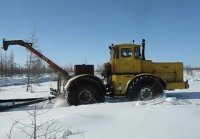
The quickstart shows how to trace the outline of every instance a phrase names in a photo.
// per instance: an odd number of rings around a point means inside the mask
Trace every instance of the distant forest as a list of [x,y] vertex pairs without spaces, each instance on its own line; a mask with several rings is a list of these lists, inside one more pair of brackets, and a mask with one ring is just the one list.
[[[27,57],[26,63],[23,65],[19,65],[15,60],[14,54],[12,50],[10,54],[0,51],[0,77],[10,77],[23,75],[32,76],[40,76],[44,74],[47,74],[55,72],[42,60],[36,56],[32,53],[28,52],[31,54]],[[72,72],[74,71],[74,67],[72,63],[69,64],[63,67],[67,72]],[[96,66],[96,72],[102,72],[103,70],[103,65],[100,64]]]
[[14,54],[12,51],[10,54],[4,53],[1,50],[0,53],[0,77],[10,77],[18,75],[24,75],[29,74],[33,76],[38,75],[44,74],[47,73],[51,73],[53,72],[49,67],[45,65],[43,61],[42,61],[38,58],[37,58],[32,54],[31,53],[29,57],[27,57],[27,60],[24,66],[17,64],[15,60]]

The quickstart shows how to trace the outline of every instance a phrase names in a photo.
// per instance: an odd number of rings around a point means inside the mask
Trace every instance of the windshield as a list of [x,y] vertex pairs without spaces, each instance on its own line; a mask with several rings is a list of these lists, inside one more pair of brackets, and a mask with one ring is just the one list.
[[130,57],[134,54],[133,53],[131,48],[122,48],[121,51],[121,57],[126,57],[124,58]]

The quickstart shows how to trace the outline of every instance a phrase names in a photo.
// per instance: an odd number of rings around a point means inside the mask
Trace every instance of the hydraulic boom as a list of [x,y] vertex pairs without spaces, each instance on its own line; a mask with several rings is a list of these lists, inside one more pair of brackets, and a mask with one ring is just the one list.
[[3,43],[3,49],[6,51],[10,45],[18,45],[22,46],[26,48],[39,57],[47,63],[48,63],[51,68],[56,71],[60,73],[58,74],[62,74],[60,75],[67,80],[68,79],[69,79],[68,75],[69,75],[67,71],[66,71],[62,68],[46,57],[38,51],[32,47],[32,43],[29,43],[22,40],[12,40],[6,41],[4,38]]

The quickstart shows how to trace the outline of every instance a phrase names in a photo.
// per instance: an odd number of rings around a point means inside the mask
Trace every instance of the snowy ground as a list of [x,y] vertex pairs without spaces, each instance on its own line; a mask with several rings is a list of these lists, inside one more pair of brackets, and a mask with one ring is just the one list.
[[[37,126],[41,125],[50,120],[54,120],[57,122],[51,126],[53,129],[61,128],[56,137],[62,139],[64,136],[71,135],[67,138],[72,139],[133,139],[131,138],[141,139],[200,139],[200,83],[199,78],[196,74],[200,75],[199,73],[195,73],[196,76],[187,75],[186,77],[190,82],[190,89],[184,90],[178,90],[166,92],[166,97],[148,101],[137,101],[133,102],[129,101],[124,98],[107,98],[105,103],[89,105],[75,106],[67,107],[63,100],[59,99],[55,102],[46,102],[39,105],[38,107],[42,106],[42,109],[38,111],[37,122]],[[24,108],[12,110],[8,112],[4,112],[0,113],[0,139],[8,139],[7,134],[15,121],[21,122],[14,126],[12,133],[12,139],[28,139],[30,135],[26,135],[25,131],[29,134],[33,133],[29,127],[31,117],[27,115],[34,112],[34,106],[30,106]],[[36,85],[32,88],[34,93],[29,93],[25,92],[26,88],[25,85],[4,87],[0,87],[0,99],[36,97],[44,97],[49,96],[49,88],[57,86],[55,82],[47,82],[45,83],[40,83],[40,87]],[[37,134],[44,134],[49,124],[48,122],[43,128],[38,129]]]

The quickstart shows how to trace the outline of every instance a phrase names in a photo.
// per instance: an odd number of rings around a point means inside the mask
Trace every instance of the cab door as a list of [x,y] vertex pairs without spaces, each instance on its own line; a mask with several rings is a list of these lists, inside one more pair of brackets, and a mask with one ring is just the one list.
[[120,51],[120,59],[118,65],[119,63],[119,69],[120,73],[131,73],[133,70],[133,52],[132,48],[121,48]]
[[133,46],[131,47],[114,47],[112,53],[111,62],[112,68],[112,73],[115,74],[129,74],[140,73],[141,71],[141,65],[140,58],[137,58],[139,57],[135,55],[134,47]]
[[136,57],[134,49],[134,47],[126,47],[128,48],[124,47],[126,48],[121,48],[120,51],[120,57],[119,64],[118,62],[120,69],[119,67],[120,72],[126,74],[126,73],[129,74],[140,73],[141,71],[141,63],[139,58],[137,57]]

